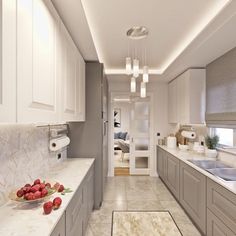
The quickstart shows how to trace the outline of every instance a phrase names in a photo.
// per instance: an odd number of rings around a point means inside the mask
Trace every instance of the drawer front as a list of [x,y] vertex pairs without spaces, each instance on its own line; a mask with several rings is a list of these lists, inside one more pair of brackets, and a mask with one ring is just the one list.
[[190,167],[184,163],[181,162],[180,167],[180,202],[181,204],[191,217],[199,228],[205,235],[206,232],[206,177],[194,169]]
[[82,235],[83,230],[82,226],[83,218],[83,212],[84,214],[83,207],[83,201],[82,186],[80,186],[78,190],[76,192],[74,196],[68,206],[66,210],[66,235],[69,236],[75,236]]
[[235,236],[235,234],[224,224],[223,224],[221,220],[217,217],[208,209],[207,212],[207,236]]
[[50,236],[64,236],[66,235],[65,222],[65,212],[58,222]]
[[166,155],[166,183],[169,188],[176,198],[179,200],[179,183],[180,179],[179,178],[179,168],[180,168],[179,164],[179,160],[172,156],[173,155],[167,154]]
[[235,233],[236,233],[236,195],[227,190],[223,187],[220,185],[209,179],[207,181],[207,206],[216,216],[222,220],[224,224],[228,227]]

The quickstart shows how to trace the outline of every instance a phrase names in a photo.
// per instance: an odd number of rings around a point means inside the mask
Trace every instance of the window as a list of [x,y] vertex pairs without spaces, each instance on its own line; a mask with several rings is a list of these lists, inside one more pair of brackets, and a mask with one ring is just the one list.
[[214,134],[219,136],[219,147],[224,148],[235,148],[236,150],[236,129],[224,128],[214,128],[213,131]]
[[234,130],[232,129],[220,128],[216,128],[215,130],[215,134],[218,135],[220,139],[219,142],[220,145],[225,146],[233,147],[234,145]]

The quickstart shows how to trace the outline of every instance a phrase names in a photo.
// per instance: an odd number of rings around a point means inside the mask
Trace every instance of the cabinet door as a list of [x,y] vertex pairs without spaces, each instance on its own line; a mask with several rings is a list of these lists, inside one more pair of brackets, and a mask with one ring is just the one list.
[[0,57],[0,122],[5,122],[9,123],[16,122],[16,0],[9,0],[5,1],[1,0],[0,3],[0,15],[1,13],[0,22],[0,28],[1,32],[0,43],[0,52],[1,50]]
[[66,235],[65,230],[66,230],[65,225],[65,214],[63,214],[63,215],[58,222],[50,236],[64,236]]
[[168,114],[169,122],[170,123],[176,123],[178,122],[177,111],[177,80],[175,80],[170,83],[169,82],[168,89],[168,106],[169,112],[168,110],[169,116]]
[[207,236],[235,236],[235,235],[227,226],[223,224],[219,218],[214,215],[211,211],[207,209]]
[[77,105],[78,115],[78,121],[85,121],[86,117],[86,107],[85,98],[86,92],[85,94],[86,89],[85,82],[85,65],[86,67],[84,60],[80,54],[78,55],[79,69],[79,73],[78,71],[79,77],[78,87],[77,98],[78,107]]
[[76,49],[71,38],[64,25],[62,25],[62,31],[61,31],[63,42],[62,63],[63,68],[62,77],[62,120],[65,121],[74,121],[76,118],[76,98],[77,82],[78,64],[76,56]]
[[166,183],[169,188],[173,194],[174,194],[177,199],[179,199],[179,183],[180,179],[179,178],[179,174],[180,170],[179,169],[180,167],[179,160],[171,155],[172,154],[166,154]]
[[185,164],[186,163],[181,162],[180,167],[180,202],[181,204],[203,233],[207,232],[206,231],[206,177],[194,169]]
[[185,72],[176,79],[177,83],[177,106],[178,118],[178,122],[182,124],[188,124],[188,98],[189,100],[188,93],[189,93],[188,88],[188,84],[189,80],[187,72]]
[[36,0],[38,1],[26,0],[18,0],[17,15],[17,89],[18,93],[17,100],[18,101],[17,118],[19,122],[54,122],[58,120],[58,88],[59,69],[58,58],[60,57],[59,52],[59,34],[60,20],[50,1]]
[[165,162],[164,164],[165,159],[164,154],[165,154],[163,150],[160,149],[162,148],[158,148],[157,164],[158,172],[159,176],[164,180],[165,178],[164,174],[165,172],[164,170],[165,166]]
[[79,188],[76,192],[69,204],[66,210],[66,236],[82,236],[83,234],[83,222],[84,218],[83,199],[83,183],[82,183]]

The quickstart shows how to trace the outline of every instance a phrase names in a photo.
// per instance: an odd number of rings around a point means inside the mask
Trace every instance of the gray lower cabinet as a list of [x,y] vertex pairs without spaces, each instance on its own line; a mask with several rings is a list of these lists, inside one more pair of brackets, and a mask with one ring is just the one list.
[[[223,225],[228,228],[234,233],[232,234],[225,234],[228,235],[236,235],[236,195],[226,189],[220,185],[208,178],[207,183],[207,206],[210,211],[217,217],[220,219],[221,225]],[[208,224],[211,222],[211,218],[206,220]],[[211,232],[210,229],[207,231]],[[223,231],[223,226],[222,229]]]
[[64,236],[66,235],[65,228],[65,213],[64,213],[58,222],[56,226],[51,234],[51,236]]
[[58,223],[55,227],[51,235],[52,236],[84,236],[85,234],[89,218],[93,209],[94,205],[94,166],[93,164],[82,182],[74,194],[65,211],[65,212]]
[[179,200],[180,186],[179,187],[180,179],[179,180],[180,172],[180,164],[179,160],[170,154],[167,153],[166,155],[165,164],[165,180],[167,185],[176,198]]
[[157,167],[158,173],[160,177],[171,191],[175,197],[179,200],[179,171],[180,161],[172,155],[168,153],[160,148],[158,148],[157,157]]
[[165,178],[165,174],[164,172],[165,168],[164,164],[165,160],[165,151],[164,151],[160,148],[158,148],[157,153],[157,166],[158,174],[161,178],[163,181]]
[[208,209],[207,210],[207,236],[235,236],[235,232],[234,234],[225,224],[223,224],[221,220],[217,217]]
[[201,231],[205,234],[206,232],[206,178],[205,176],[186,164],[182,162],[181,161],[180,168],[180,202],[183,207],[196,224]]

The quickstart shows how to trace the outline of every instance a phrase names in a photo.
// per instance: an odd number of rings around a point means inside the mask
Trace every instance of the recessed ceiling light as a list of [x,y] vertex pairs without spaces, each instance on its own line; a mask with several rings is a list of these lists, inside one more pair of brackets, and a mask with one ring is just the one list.
[[132,39],[142,39],[147,37],[149,31],[148,30],[145,26],[135,26],[131,28],[127,31],[126,35],[127,33],[127,37],[131,38]]

